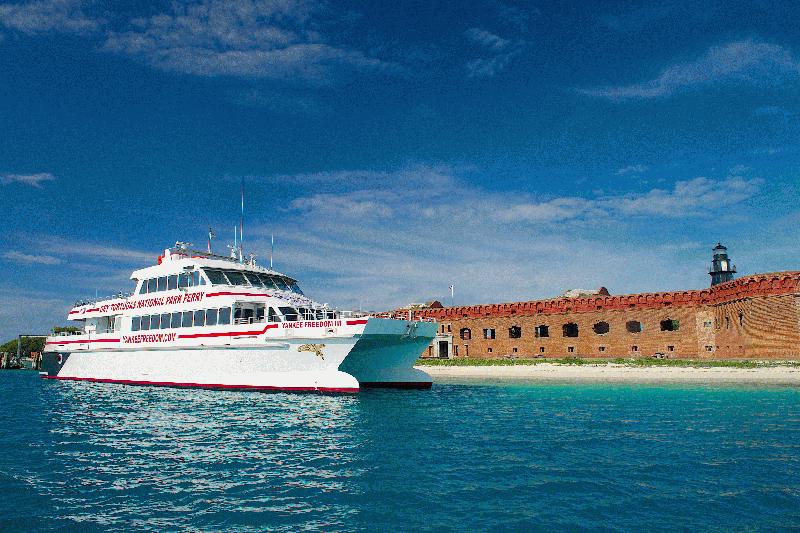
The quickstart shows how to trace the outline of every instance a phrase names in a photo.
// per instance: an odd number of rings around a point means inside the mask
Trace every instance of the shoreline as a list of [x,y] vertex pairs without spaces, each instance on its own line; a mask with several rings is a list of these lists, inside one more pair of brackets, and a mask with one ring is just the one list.
[[535,365],[461,366],[451,366],[439,365],[433,366],[419,365],[415,367],[427,373],[436,381],[445,381],[449,379],[481,379],[520,380],[536,382],[570,382],[647,384],[658,383],[719,384],[742,384],[800,386],[800,368],[795,366],[775,366],[754,368],[646,366],[632,366],[610,363],[571,365],[552,363],[540,363]]

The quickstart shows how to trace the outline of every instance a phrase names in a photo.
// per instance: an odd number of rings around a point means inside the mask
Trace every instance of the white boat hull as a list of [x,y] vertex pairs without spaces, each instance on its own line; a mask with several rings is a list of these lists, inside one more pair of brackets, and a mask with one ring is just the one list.
[[379,319],[370,319],[351,335],[338,337],[314,337],[303,335],[308,332],[300,330],[280,331],[270,328],[253,337],[232,341],[228,338],[207,341],[216,344],[191,345],[186,341],[172,345],[157,344],[133,346],[112,342],[83,342],[79,339],[60,344],[58,339],[48,340],[48,348],[43,357],[42,378],[144,385],[222,389],[245,389],[272,391],[354,393],[362,387],[382,386],[387,387],[426,388],[431,386],[431,377],[413,368],[413,364],[435,334],[435,324]]

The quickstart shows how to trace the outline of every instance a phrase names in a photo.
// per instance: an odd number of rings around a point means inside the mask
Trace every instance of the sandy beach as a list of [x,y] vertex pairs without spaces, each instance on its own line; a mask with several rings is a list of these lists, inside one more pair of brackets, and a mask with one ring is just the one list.
[[569,365],[543,363],[534,365],[492,366],[423,366],[417,367],[431,375],[435,381],[446,381],[450,379],[508,379],[537,381],[578,382],[645,383],[745,384],[800,386],[800,367],[781,366],[749,369],[718,367],[701,368],[685,367],[636,367],[614,364],[582,365]]

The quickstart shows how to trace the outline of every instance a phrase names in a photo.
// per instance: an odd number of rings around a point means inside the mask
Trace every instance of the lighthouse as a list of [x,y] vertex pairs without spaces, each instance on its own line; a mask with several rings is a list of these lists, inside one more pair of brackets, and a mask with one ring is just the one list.
[[726,282],[733,280],[736,272],[736,267],[731,263],[727,253],[727,248],[718,242],[713,249],[713,257],[711,269],[709,273],[711,277],[711,286]]

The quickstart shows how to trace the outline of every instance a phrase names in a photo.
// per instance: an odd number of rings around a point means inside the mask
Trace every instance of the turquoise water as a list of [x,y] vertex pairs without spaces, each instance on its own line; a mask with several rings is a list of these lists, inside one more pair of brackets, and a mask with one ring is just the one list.
[[2,407],[0,414],[0,530],[301,530],[631,530],[787,530],[800,528],[800,392],[796,389],[703,388],[508,384],[435,384],[431,391],[365,391],[354,397],[181,390],[39,380],[32,372],[0,372]]

